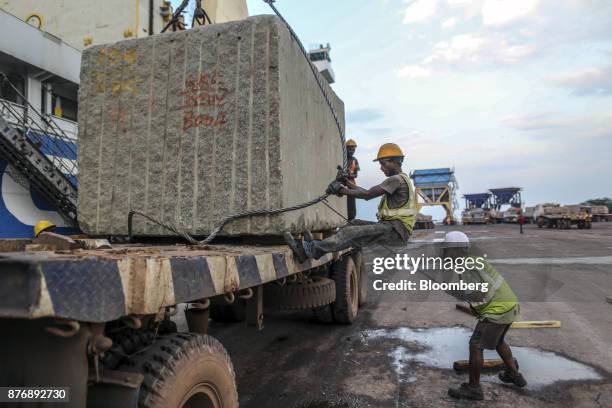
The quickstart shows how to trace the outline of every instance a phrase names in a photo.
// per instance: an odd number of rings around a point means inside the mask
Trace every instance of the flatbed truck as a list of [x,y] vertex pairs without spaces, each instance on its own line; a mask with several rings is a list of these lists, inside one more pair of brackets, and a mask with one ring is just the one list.
[[[361,251],[349,249],[302,263],[296,262],[290,249],[283,245],[244,245],[236,244],[199,246],[134,244],[108,245],[95,240],[76,240],[44,232],[35,240],[0,240],[0,325],[2,333],[0,385],[15,387],[68,387],[70,403],[55,405],[48,403],[40,406],[83,407],[238,407],[238,398],[232,362],[222,344],[208,333],[209,318],[231,321],[244,320],[257,329],[263,329],[264,306],[284,310],[313,309],[318,318],[348,325],[356,318],[359,305],[365,301],[366,277]],[[189,330],[179,333],[172,319],[179,304],[187,304],[185,316]]]

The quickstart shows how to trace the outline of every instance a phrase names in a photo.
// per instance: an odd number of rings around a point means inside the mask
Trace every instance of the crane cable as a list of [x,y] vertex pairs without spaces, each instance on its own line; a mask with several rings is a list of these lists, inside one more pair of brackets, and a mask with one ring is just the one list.
[[[151,222],[183,238],[193,245],[206,245],[212,242],[228,223],[241,218],[266,215],[274,215],[306,208],[326,200],[331,195],[326,193],[305,203],[283,208],[250,210],[230,215],[224,218],[218,223],[210,234],[203,240],[198,240],[185,231],[180,229],[169,223],[162,222],[140,211],[134,210],[130,210],[128,214],[128,237],[132,239],[132,230],[133,216],[138,215],[145,218]],[[268,4],[276,15],[286,27],[293,39],[299,47],[303,55],[306,59],[311,70],[323,95],[327,105],[331,112],[338,130],[342,147],[343,161],[342,169],[345,173],[348,168],[348,158],[345,141],[345,131],[338,114],[332,103],[328,88],[329,86],[324,83],[325,80],[311,61],[307,52],[296,33],[273,4],[274,0],[262,0]],[[188,1],[184,1],[179,8],[181,11],[187,6]]]

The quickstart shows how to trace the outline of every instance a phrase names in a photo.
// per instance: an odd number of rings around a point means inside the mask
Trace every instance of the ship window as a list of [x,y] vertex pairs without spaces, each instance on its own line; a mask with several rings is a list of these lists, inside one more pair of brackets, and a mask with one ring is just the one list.
[[[52,111],[54,115],[71,121],[77,121],[77,110],[78,112],[77,102],[64,97],[53,94],[52,101]],[[59,107],[61,109],[55,109]]]
[[0,81],[0,98],[15,103],[22,105],[25,104],[23,100],[11,86],[11,84],[18,89],[21,94],[24,94],[25,87],[25,83],[24,78],[20,76],[15,74],[7,74],[10,84],[5,81]]
[[316,52],[318,53],[314,53],[310,54],[310,57],[311,61],[321,61],[326,59],[325,57],[325,53],[321,52]]

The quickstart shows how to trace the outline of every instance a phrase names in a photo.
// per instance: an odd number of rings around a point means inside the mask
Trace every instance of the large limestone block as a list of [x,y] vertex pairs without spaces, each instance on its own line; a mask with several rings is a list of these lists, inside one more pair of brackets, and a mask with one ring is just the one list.
[[[342,162],[342,148],[334,120],[306,60],[286,29],[275,16],[259,16],[240,21],[89,48],[83,52],[79,113],[79,186],[78,217],[81,228],[90,235],[122,235],[127,233],[127,216],[130,209],[140,210],[162,221],[181,226],[194,235],[207,235],[221,218],[245,210],[291,206],[321,195],[336,173],[335,167]],[[245,219],[233,223],[224,230],[225,235],[277,235],[284,231],[325,230],[342,225],[342,219],[322,203],[307,209],[280,215]],[[136,216],[134,226],[135,235],[151,236],[170,235],[167,231]],[[326,84],[329,93],[344,125],[343,103]],[[329,198],[331,206],[346,215],[345,199]]]

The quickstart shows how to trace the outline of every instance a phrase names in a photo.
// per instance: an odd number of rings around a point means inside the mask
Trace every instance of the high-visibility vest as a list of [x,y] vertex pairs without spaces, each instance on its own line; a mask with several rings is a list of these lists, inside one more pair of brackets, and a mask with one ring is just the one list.
[[353,181],[356,177],[357,165],[357,160],[354,158],[352,158],[349,167],[349,178],[353,179]]
[[409,199],[402,207],[395,209],[391,209],[388,207],[387,194],[384,194],[378,207],[377,217],[379,221],[401,221],[409,232],[412,232],[416,219],[417,212],[416,207],[416,199],[413,188],[408,176],[403,173],[400,174],[408,186],[409,194]]
[[488,262],[484,261],[484,268],[479,270],[475,270],[480,276],[483,283],[488,283],[488,289],[484,299],[480,302],[470,302],[470,305],[480,319],[486,319],[499,324],[510,324],[518,319],[520,311],[518,300],[516,296],[503,277]]

